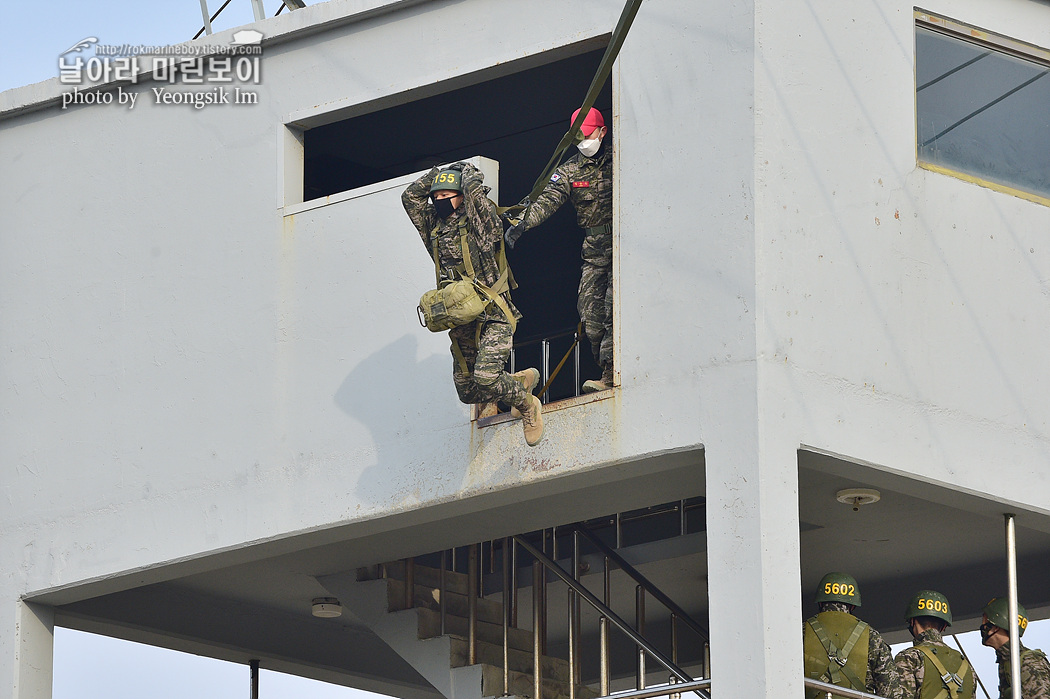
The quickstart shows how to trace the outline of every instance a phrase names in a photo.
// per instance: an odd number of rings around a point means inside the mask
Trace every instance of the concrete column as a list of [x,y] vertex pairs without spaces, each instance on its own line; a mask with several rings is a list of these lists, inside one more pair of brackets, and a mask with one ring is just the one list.
[[[707,472],[707,506],[711,649],[711,672],[714,694],[726,697],[775,698],[803,696],[802,668],[796,450],[784,440],[774,448],[765,441],[759,427],[757,394],[755,398],[724,402],[714,431],[705,427],[705,453]],[[742,365],[723,370],[725,387],[754,385],[755,366]]]
[[18,600],[16,612],[17,617],[14,669],[13,699],[52,699],[54,643],[54,613],[52,608]]

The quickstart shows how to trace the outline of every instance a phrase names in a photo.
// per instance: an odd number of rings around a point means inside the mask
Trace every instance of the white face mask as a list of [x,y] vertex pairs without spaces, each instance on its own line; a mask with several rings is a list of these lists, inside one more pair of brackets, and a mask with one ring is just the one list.
[[600,137],[596,137],[591,139],[586,139],[577,144],[578,148],[583,155],[589,157],[593,156],[599,149],[602,141]]

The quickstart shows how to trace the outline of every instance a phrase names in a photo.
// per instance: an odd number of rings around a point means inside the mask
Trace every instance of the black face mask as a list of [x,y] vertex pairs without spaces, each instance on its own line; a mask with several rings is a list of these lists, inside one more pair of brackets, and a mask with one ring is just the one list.
[[986,643],[989,638],[994,634],[997,627],[990,623],[985,623],[980,626],[980,632],[982,640],[982,644]]
[[456,210],[452,203],[452,198],[445,198],[443,199],[435,199],[433,202],[435,208],[438,216],[443,219],[447,218]]

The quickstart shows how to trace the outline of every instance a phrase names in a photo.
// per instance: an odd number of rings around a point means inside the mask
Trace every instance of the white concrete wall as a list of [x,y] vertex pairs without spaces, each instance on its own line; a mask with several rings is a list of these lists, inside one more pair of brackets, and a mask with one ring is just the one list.
[[[715,398],[753,382],[753,234],[751,229],[750,4],[729,2],[712,15],[683,0],[650,0],[636,22],[618,68],[620,155],[620,292],[635,300],[620,309],[622,390],[615,398],[548,415],[545,443],[526,449],[517,422],[476,431],[453,393],[446,340],[418,328],[413,305],[432,274],[428,259],[395,197],[381,197],[364,209],[350,201],[284,218],[275,206],[285,121],[323,105],[339,108],[401,92],[608,32],[622,7],[618,1],[536,2],[529,22],[509,2],[476,2],[425,3],[266,50],[259,106],[191,108],[148,104],[149,84],[132,112],[116,106],[37,110],[0,121],[1,205],[6,220],[0,238],[0,346],[3,488],[0,597],[11,611],[20,595],[102,580],[111,590],[164,578],[163,564],[307,530],[371,518],[663,451],[697,447],[704,429],[729,432],[719,458],[741,458],[754,430],[755,405],[745,402],[742,431]],[[13,675],[18,626],[0,625],[0,677]],[[379,4],[347,1],[307,10],[325,18]],[[5,106],[59,93],[54,83],[6,97]],[[263,31],[305,19],[296,13],[261,25]],[[704,53],[694,53],[697,36],[704,36]],[[429,41],[444,33],[457,41]]]
[[[1048,207],[917,168],[915,149],[914,20],[911,2],[847,3],[818,0],[771,0],[757,3],[755,60],[757,311],[761,471],[774,488],[760,493],[763,519],[796,503],[795,451],[804,444],[955,488],[988,494],[1020,512],[1048,512],[1050,479],[1047,475],[1050,369],[1041,356],[1050,339],[1050,307],[1047,303],[1050,255],[1044,235],[1050,227]],[[1044,2],[1012,0],[990,4],[968,0],[934,0],[922,9],[1043,46],[1050,45],[1050,10]],[[762,525],[766,548],[788,553],[769,562],[775,571],[787,572],[798,545],[794,531]],[[797,608],[797,586],[772,587],[761,601],[781,610]],[[784,670],[802,666],[797,643],[778,647],[767,668],[787,660]]]
[[[114,589],[164,577],[164,563],[256,543],[704,443],[707,463],[712,650],[719,691],[745,697],[798,693],[798,557],[795,451],[801,443],[992,495],[1043,512],[1050,490],[1040,461],[1047,457],[1047,368],[1040,351],[1047,344],[1048,208],[915,168],[912,6],[899,2],[645,0],[617,67],[619,366],[623,388],[614,399],[549,414],[546,441],[528,451],[516,423],[476,431],[452,391],[446,341],[417,327],[413,307],[430,274],[429,261],[393,195],[282,215],[278,182],[285,123],[296,116],[373,100],[606,33],[621,9],[619,0],[534,1],[526,22],[515,4],[487,0],[398,4],[398,14],[338,26],[338,19],[383,3],[335,0],[262,24],[269,36],[310,21],[333,23],[324,33],[267,48],[259,106],[204,109],[151,105],[47,109],[0,120],[0,374],[1,560],[0,677],[18,677],[19,697],[44,696],[45,678],[15,648],[47,648],[48,623],[15,603],[21,595],[115,576]],[[930,0],[925,9],[1046,46],[1046,4],[1032,0]],[[4,106],[59,93],[53,83],[3,98]],[[23,637],[14,619],[36,619]]]

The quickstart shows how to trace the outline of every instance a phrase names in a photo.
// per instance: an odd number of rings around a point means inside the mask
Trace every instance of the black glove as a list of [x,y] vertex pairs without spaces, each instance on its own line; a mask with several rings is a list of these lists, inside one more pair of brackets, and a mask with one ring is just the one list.
[[526,227],[525,221],[522,220],[512,226],[505,232],[504,237],[507,244],[512,250],[516,242],[525,231]]
[[454,163],[449,165],[443,169],[450,170],[463,171],[468,164],[462,161]]

